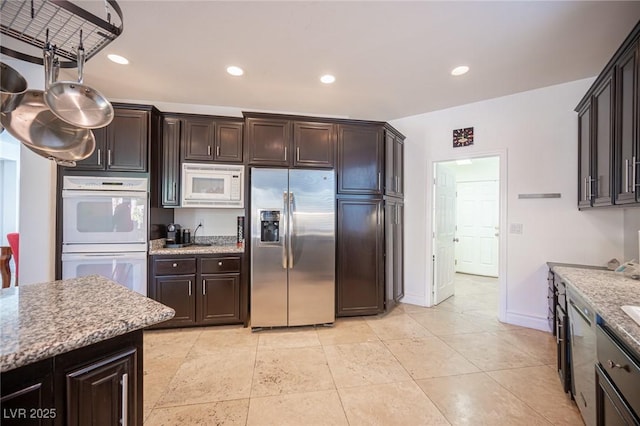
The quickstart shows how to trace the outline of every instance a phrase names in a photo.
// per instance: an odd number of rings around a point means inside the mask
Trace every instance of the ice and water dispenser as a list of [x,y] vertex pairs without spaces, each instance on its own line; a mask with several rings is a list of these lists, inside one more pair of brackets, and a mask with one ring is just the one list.
[[279,228],[280,222],[281,212],[277,210],[270,210],[266,211],[260,211],[261,233],[260,243],[279,243],[280,239],[280,235]]

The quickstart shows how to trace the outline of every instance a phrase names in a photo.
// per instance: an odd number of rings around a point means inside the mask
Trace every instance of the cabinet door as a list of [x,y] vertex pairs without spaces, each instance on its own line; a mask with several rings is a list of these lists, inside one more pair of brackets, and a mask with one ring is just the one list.
[[579,168],[578,173],[579,177],[578,186],[578,208],[584,208],[592,206],[591,163],[591,105],[588,101],[583,108],[578,113],[578,132]]
[[243,123],[237,122],[230,122],[218,121],[216,125],[215,152],[215,160],[223,162],[243,162]]
[[382,195],[382,178],[383,136],[382,130],[379,126],[363,125],[339,125],[338,132],[338,193],[345,194],[365,194]]
[[217,274],[215,275],[202,275],[199,291],[198,316],[198,321],[202,324],[228,323],[241,322],[240,309],[240,274]]
[[397,203],[395,209],[394,215],[395,223],[395,229],[393,241],[394,255],[394,274],[393,299],[397,304],[404,296],[404,269],[403,265],[404,257],[404,251],[403,247],[404,241],[404,227],[403,223],[404,219],[404,205],[401,203]]
[[125,351],[81,368],[66,375],[67,395],[66,407],[67,413],[67,425],[74,426],[94,425],[99,426],[116,426],[126,424],[135,425],[137,417],[136,409],[142,407],[137,407],[137,393],[141,391],[137,387],[137,351],[134,347]]
[[97,129],[93,129],[92,131],[95,137],[96,145],[94,152],[88,158],[76,162],[76,167],[70,169],[77,170],[104,170],[106,166],[107,144],[107,127]]
[[147,170],[147,161],[149,125],[149,112],[136,110],[116,109],[112,123],[107,128],[107,170],[122,171],[136,171],[143,172]]
[[633,412],[615,387],[606,373],[602,368],[600,364],[596,364],[596,424],[599,426],[621,426],[636,425],[639,423]]
[[640,161],[638,154],[639,149],[638,136],[638,90],[636,76],[638,72],[638,44],[635,44],[624,54],[617,67],[616,82],[616,119],[617,117],[615,140],[615,166],[614,171],[616,204],[636,203],[637,199],[638,189],[636,185],[639,177],[636,162]]
[[183,160],[208,161],[214,161],[214,145],[215,125],[213,120],[208,117],[191,117],[183,120],[182,145]]
[[2,384],[0,402],[2,411],[1,424],[5,426],[13,425],[18,426],[31,425],[36,426],[53,425],[55,420],[59,415],[54,407],[53,396],[53,360],[49,359],[2,373]]
[[249,164],[256,165],[289,166],[291,154],[289,148],[291,137],[291,122],[287,120],[255,118],[248,118],[246,121],[246,142],[248,146]]
[[335,125],[328,123],[298,122],[293,122],[293,143],[295,154],[293,165],[296,167],[334,168],[335,138]]
[[592,110],[593,132],[594,141],[592,146],[594,150],[592,167],[593,191],[594,197],[593,206],[610,205],[612,202],[612,147],[614,123],[613,112],[614,89],[613,84],[614,80],[613,73],[611,73],[596,90],[592,99]]
[[385,135],[385,194],[390,196],[403,197],[403,165],[404,143],[401,137],[392,133],[392,132],[387,131]]
[[195,324],[196,319],[195,310],[196,275],[185,275],[183,276],[167,276],[157,277],[154,279],[155,291],[155,300],[174,309],[176,313],[172,319],[162,324],[164,326],[185,326]]
[[162,137],[162,176],[160,177],[162,189],[162,207],[174,207],[180,205],[179,183],[180,181],[180,160],[179,156],[180,148],[181,120],[177,118],[169,117],[163,118]]
[[337,253],[336,257],[337,265],[337,307],[336,311],[338,316],[348,316],[374,314],[384,311],[384,264],[383,260],[384,242],[382,200],[356,199],[358,200],[338,199],[337,236]]

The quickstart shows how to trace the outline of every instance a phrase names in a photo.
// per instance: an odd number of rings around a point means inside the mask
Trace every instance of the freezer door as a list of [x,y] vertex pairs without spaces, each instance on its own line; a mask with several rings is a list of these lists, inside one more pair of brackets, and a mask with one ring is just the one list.
[[289,184],[290,238],[291,244],[288,252],[289,274],[289,326],[331,323],[335,320],[335,176],[333,170],[311,170],[291,169],[289,173]]
[[288,325],[287,304],[288,293],[287,288],[287,213],[286,209],[288,194],[288,171],[284,169],[268,169],[252,168],[251,173],[251,328],[261,327],[284,326]]

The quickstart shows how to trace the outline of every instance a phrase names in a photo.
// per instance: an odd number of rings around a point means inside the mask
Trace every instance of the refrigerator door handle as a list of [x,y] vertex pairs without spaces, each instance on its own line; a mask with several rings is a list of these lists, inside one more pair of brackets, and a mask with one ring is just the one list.
[[283,218],[282,216],[284,222],[282,228],[284,231],[284,235],[281,234],[282,246],[282,269],[288,269],[288,254],[287,250],[288,246],[288,239],[289,207],[289,194],[286,190],[283,194]]
[[288,261],[289,269],[293,269],[294,265],[293,244],[294,218],[294,193],[289,191],[288,202],[288,227],[287,231],[288,237]]

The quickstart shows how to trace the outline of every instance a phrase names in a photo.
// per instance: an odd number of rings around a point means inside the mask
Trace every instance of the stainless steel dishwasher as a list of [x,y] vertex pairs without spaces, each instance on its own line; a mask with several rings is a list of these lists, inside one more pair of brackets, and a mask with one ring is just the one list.
[[595,366],[597,359],[596,334],[596,315],[593,309],[571,286],[567,286],[568,305],[570,328],[572,379],[572,392],[586,426],[596,426],[596,421]]

